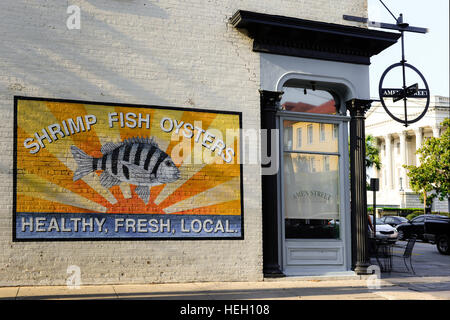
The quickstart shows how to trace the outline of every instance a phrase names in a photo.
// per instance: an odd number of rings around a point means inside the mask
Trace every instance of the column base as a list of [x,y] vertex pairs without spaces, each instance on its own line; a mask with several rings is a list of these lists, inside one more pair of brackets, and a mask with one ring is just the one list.
[[368,268],[370,265],[369,263],[359,263],[359,261],[356,265],[355,270],[354,270],[356,274],[361,275],[365,275],[372,274],[372,272],[370,272],[369,273]]
[[277,278],[286,277],[286,275],[281,271],[279,266],[274,264],[264,267],[263,274],[264,272],[264,277],[271,278]]

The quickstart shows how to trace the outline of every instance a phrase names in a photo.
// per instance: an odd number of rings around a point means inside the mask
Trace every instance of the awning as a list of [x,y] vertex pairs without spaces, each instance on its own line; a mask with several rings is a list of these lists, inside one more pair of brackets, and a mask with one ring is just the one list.
[[282,16],[239,10],[229,19],[232,25],[245,33],[254,40],[253,45],[253,51],[282,55],[319,59],[360,64],[370,64],[370,57],[379,53],[397,42],[400,37],[400,33],[392,33],[351,26],[314,21]]

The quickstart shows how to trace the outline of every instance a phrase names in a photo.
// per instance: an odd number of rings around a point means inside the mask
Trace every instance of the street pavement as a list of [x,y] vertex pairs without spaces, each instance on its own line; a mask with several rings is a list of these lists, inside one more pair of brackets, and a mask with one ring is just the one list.
[[[52,286],[8,287],[0,288],[0,300],[12,300],[95,299],[172,300],[302,300],[450,300],[450,256],[440,255],[434,245],[427,243],[417,242],[414,248],[412,261],[415,270],[415,274],[406,271],[402,258],[394,258],[393,269],[391,273],[381,273],[381,277],[368,276],[364,277],[358,276],[304,277],[291,277],[272,279],[266,279],[256,282],[210,282],[188,283],[156,284],[106,285],[82,286],[77,289],[71,289],[65,286]],[[401,249],[394,249],[394,254],[402,254]],[[404,241],[398,244],[406,244]]]
[[[450,300],[450,255],[441,255],[434,244],[417,241],[414,247],[412,257],[412,261],[415,274],[407,272],[402,258],[394,257],[393,269],[391,273],[383,273],[382,278],[394,285],[414,291],[428,294],[437,299],[443,299]],[[394,254],[399,255],[403,253],[400,249],[394,249]],[[399,241],[398,244],[406,245],[405,241]]]
[[69,299],[131,299],[135,300],[148,299],[173,300],[293,300],[397,300],[401,299],[428,300],[440,299],[429,294],[410,290],[402,286],[393,285],[381,280],[380,289],[369,289],[367,279],[350,279],[348,280],[285,280],[250,282],[215,282],[172,284],[123,285],[82,286],[80,289],[70,289],[64,286],[40,287],[0,288],[0,299],[28,300]]

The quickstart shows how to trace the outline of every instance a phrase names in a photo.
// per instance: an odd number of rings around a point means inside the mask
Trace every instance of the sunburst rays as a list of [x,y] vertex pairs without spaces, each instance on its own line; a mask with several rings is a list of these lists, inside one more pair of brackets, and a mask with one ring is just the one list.
[[107,208],[72,191],[62,187],[59,185],[43,180],[40,176],[32,174],[28,174],[17,182],[17,192],[25,196],[32,197],[68,205],[69,206],[91,210],[95,212],[106,212]]
[[[240,168],[239,164],[225,164],[217,154],[209,152],[193,139],[186,139],[182,153],[175,162],[182,174],[182,178],[175,182],[151,188],[151,202],[146,206],[133,190],[135,186],[123,183],[108,190],[100,185],[99,172],[86,175],[82,180],[73,182],[72,178],[77,166],[70,151],[70,146],[75,145],[93,157],[101,157],[100,149],[102,145],[108,142],[119,142],[132,137],[154,137],[160,148],[170,155],[182,147],[181,134],[167,133],[161,130],[160,122],[165,117],[181,122],[190,123],[205,130],[209,130],[226,142],[226,128],[239,129],[239,118],[235,115],[151,108],[118,107],[73,103],[19,100],[17,114],[18,118],[17,139],[18,150],[17,159],[18,174],[17,179],[17,210],[23,212],[77,212],[210,214],[240,215],[241,211]],[[28,149],[24,148],[24,140],[50,125],[67,119],[94,115],[98,121],[88,130],[62,137],[50,143],[44,141],[45,147],[35,154],[30,154]],[[141,127],[122,127],[116,122],[111,128],[108,118],[109,112],[142,114],[145,120],[147,115],[151,122],[145,121]],[[231,143],[239,157],[238,140]],[[201,151],[200,161],[195,156]]]
[[[228,171],[228,174],[222,174],[221,176],[230,179],[234,177],[234,174],[229,174],[235,167],[224,163],[223,160],[216,156],[215,159],[213,152],[196,148],[197,147],[192,140],[190,140],[191,144],[189,146],[188,151],[183,155],[181,164],[179,167],[180,171],[184,173],[184,179],[166,185],[162,191],[160,192],[154,202],[159,205],[169,197],[184,184],[192,179],[200,171],[205,171],[205,177],[209,168],[214,172],[215,163],[218,158],[221,167]],[[204,130],[213,129],[217,131],[216,138],[220,138],[224,141],[234,145],[234,141],[226,141],[227,132],[226,131],[227,128],[239,128],[239,124],[238,119],[229,116],[221,114],[209,119],[211,121],[202,123],[202,126]],[[224,180],[216,179],[213,182],[210,178],[206,183],[211,182],[214,184],[220,184]],[[215,129],[217,128],[224,128],[221,130]],[[239,151],[239,147],[235,149]],[[210,159],[202,159],[205,157]],[[189,158],[189,161],[184,161]]]
[[215,205],[219,203],[226,203],[224,202],[239,200],[240,196],[240,181],[239,177],[235,177],[228,181],[222,183],[212,188],[208,189],[189,198],[179,201],[163,210],[167,213],[171,213],[182,212],[188,210]]

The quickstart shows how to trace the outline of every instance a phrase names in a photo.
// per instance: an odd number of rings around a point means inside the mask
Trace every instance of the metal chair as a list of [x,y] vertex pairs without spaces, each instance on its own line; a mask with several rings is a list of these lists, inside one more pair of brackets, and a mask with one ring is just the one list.
[[399,247],[405,249],[403,255],[397,255],[393,254],[392,256],[395,257],[399,257],[403,258],[406,268],[410,273],[410,270],[407,265],[406,260],[409,259],[409,263],[411,268],[412,273],[415,274],[415,272],[412,265],[412,252],[417,238],[416,235],[413,235],[408,241],[405,247]]
[[391,272],[392,266],[392,245],[386,242],[378,241],[373,238],[369,238],[369,258],[375,258],[379,267],[381,272]]

